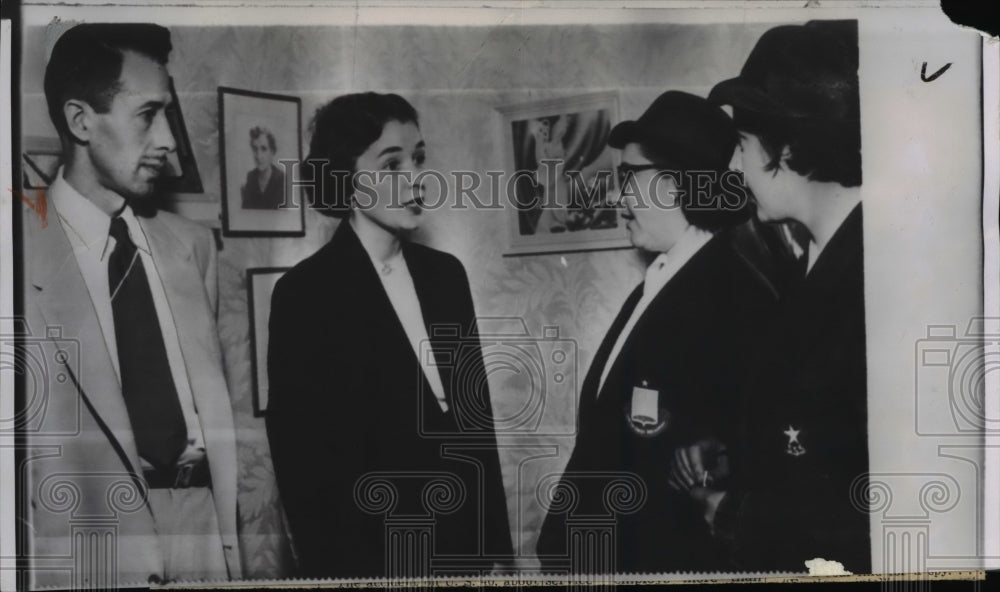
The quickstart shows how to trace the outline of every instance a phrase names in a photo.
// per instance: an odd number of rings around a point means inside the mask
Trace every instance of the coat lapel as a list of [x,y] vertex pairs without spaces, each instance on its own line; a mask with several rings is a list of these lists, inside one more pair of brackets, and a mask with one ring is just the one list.
[[815,339],[815,335],[825,333],[830,322],[841,318],[829,311],[848,307],[864,311],[863,251],[862,238],[862,207],[859,203],[841,225],[821,253],[810,271],[800,281],[796,292],[789,294],[782,317],[785,321],[782,331],[799,343],[803,353],[823,346],[823,340]]
[[[636,307],[643,293],[644,283],[640,283],[629,296],[602,341],[595,355],[581,389],[580,402],[582,416],[585,408],[589,408],[598,398],[598,389],[600,378],[606,365],[610,362],[613,363],[617,360],[608,360],[614,345]],[[609,379],[611,375],[609,371]]]
[[[348,254],[348,258],[355,266],[351,276],[359,281],[354,286],[368,295],[364,299],[375,310],[384,311],[377,314],[380,324],[386,332],[375,332],[389,343],[404,344],[423,384],[421,389],[426,398],[423,402],[425,408],[441,410],[427,379],[424,370],[411,346],[405,330],[364,247],[349,223],[345,220],[338,228],[339,239]],[[438,346],[442,337],[432,335],[430,329],[434,323],[442,322],[436,310],[441,303],[440,292],[441,286],[435,285],[441,278],[430,277],[423,260],[405,240],[402,245],[404,258],[410,273],[421,309],[424,325],[440,367],[442,352]],[[448,381],[442,376],[446,401],[451,408],[452,404]],[[453,343],[457,338],[447,338]],[[432,402],[433,406],[426,406],[427,402]]]
[[161,218],[155,216],[139,219],[150,245],[172,314],[206,447],[218,520],[224,543],[232,551],[226,554],[232,572],[239,576],[236,536],[237,478],[237,454],[231,404],[223,370],[222,356],[211,305],[206,296],[206,287],[190,247],[177,237]]
[[[637,337],[642,331],[643,327],[662,311],[674,309],[671,302],[697,289],[698,282],[712,276],[718,270],[704,270],[701,262],[712,258],[712,252],[726,247],[719,234],[699,249],[667,282],[644,310],[627,337],[616,359],[607,362],[613,364],[598,397],[599,401],[604,391],[619,381],[618,376],[624,369],[620,366],[627,359]],[[635,306],[634,303],[630,309],[629,317]],[[636,303],[640,299],[636,296]],[[663,330],[670,330],[664,326]]]
[[[54,214],[46,225],[36,224],[34,217],[27,212],[25,216],[29,263],[30,284],[26,298],[33,300],[49,327],[61,329],[63,337],[78,340],[80,351],[80,368],[71,368],[85,393],[100,417],[118,440],[136,471],[140,466],[137,449],[119,381],[110,357],[99,320],[87,287],[61,222]],[[45,326],[31,329],[36,332],[45,331]],[[109,455],[114,453],[109,446]]]
[[[451,410],[455,404],[449,372],[458,361],[453,354],[449,365],[449,354],[467,335],[469,327],[464,324],[465,319],[460,318],[464,312],[457,309],[454,290],[462,289],[447,282],[451,278],[435,277],[432,270],[427,267],[423,258],[404,242],[403,253],[413,281],[416,294],[421,307],[422,319],[439,372],[444,391],[445,400]],[[423,366],[417,363],[424,383],[424,390],[434,401],[433,409],[441,409],[431,391]],[[454,331],[444,327],[447,325],[454,326]]]

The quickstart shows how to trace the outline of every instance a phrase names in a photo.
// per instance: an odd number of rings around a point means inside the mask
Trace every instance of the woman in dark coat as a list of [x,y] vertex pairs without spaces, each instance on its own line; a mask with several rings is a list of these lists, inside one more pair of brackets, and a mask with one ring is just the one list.
[[[620,151],[620,200],[630,239],[649,262],[644,280],[627,298],[596,351],[581,388],[575,446],[557,486],[539,488],[548,507],[536,548],[544,571],[580,573],[642,573],[716,571],[727,565],[718,554],[699,506],[670,482],[670,460],[678,449],[711,437],[721,442],[713,453],[719,454],[733,437],[740,385],[760,331],[773,314],[777,296],[771,277],[781,259],[769,250],[750,221],[753,210],[736,176],[726,172],[738,136],[729,116],[703,98],[680,91],[666,91],[636,120],[623,122],[612,128],[607,145]],[[724,482],[724,470],[702,476]]]
[[453,256],[409,241],[407,236],[424,218],[420,180],[425,148],[414,108],[400,96],[366,93],[341,96],[316,111],[308,161],[319,161],[313,207],[343,219],[330,242],[284,275],[273,292],[268,363],[270,389],[267,428],[277,478],[303,577],[389,577],[488,571],[509,561],[513,555],[489,393],[469,285],[462,264]]

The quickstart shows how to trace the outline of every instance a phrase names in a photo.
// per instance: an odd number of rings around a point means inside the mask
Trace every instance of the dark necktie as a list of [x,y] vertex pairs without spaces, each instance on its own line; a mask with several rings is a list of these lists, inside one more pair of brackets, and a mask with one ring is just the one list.
[[108,272],[123,395],[140,456],[159,469],[171,467],[187,445],[187,430],[168,360],[160,325],[144,267],[136,247],[129,236],[126,222],[117,215],[111,220],[110,235],[117,242],[109,258]]

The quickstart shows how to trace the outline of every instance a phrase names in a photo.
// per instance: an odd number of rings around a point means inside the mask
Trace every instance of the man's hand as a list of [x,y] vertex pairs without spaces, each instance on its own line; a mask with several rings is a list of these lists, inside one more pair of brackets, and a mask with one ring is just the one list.
[[717,510],[722,500],[725,496],[726,492],[713,489],[706,487],[695,487],[690,490],[691,497],[705,506],[703,516],[712,531],[714,531],[714,521]]
[[715,439],[703,439],[689,446],[676,449],[671,464],[668,482],[674,489],[691,493],[693,488],[705,488],[724,479],[729,475],[728,461],[725,445]]

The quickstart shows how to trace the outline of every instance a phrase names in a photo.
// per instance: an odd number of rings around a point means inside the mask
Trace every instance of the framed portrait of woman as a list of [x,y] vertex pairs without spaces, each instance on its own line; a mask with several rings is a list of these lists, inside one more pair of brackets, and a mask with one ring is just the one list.
[[507,255],[576,251],[630,247],[627,230],[616,208],[608,207],[609,199],[616,190],[614,152],[607,144],[609,133],[619,119],[619,101],[617,92],[597,92],[556,99],[536,101],[497,108],[507,175],[504,181],[509,232]]
[[224,87],[218,87],[222,206],[222,229],[225,236],[243,237],[258,236],[305,236],[304,210],[300,187],[292,182],[296,163],[301,162],[301,100],[295,97]]

